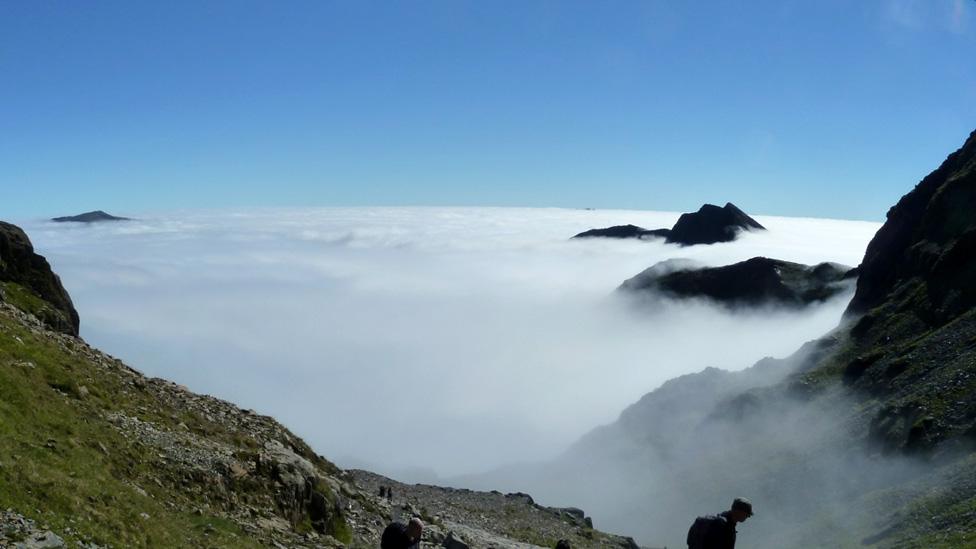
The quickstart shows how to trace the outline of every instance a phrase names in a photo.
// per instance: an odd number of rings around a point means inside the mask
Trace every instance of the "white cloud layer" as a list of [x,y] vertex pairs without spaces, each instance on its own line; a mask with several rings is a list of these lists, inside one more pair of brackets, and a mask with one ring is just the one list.
[[678,213],[498,208],[339,208],[165,213],[126,223],[89,225],[24,222],[39,252],[47,256],[70,292],[82,317],[82,335],[91,343],[145,371],[277,417],[325,455],[346,464],[369,463],[387,472],[417,467],[452,475],[488,469],[509,462],[543,459],[555,455],[593,426],[612,421],[625,406],[671,377],[713,365],[737,370],[765,356],[783,356],[835,326],[849,296],[801,313],[760,311],[734,314],[704,303],[666,304],[652,310],[633,310],[611,293],[624,280],[660,260],[681,256],[715,266],[760,255],[805,263],[832,261],[857,266],[878,223],[757,216],[770,232],[749,234],[731,244],[681,248],[656,241],[568,240],[571,235],[590,228],[629,223],[651,228],[670,227]]

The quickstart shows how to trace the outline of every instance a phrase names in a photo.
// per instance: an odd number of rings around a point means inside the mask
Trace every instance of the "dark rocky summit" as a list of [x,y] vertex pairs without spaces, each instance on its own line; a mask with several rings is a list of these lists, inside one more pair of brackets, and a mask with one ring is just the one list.
[[742,230],[765,230],[764,227],[731,203],[727,203],[723,208],[706,203],[696,212],[683,214],[671,229],[661,229],[649,230],[633,225],[616,226],[602,229],[593,229],[577,234],[572,238],[606,237],[615,238],[664,238],[666,243],[673,243],[681,245],[711,244],[735,240]]
[[710,204],[705,204],[696,212],[683,214],[672,228],[666,242],[684,245],[709,244],[732,241],[736,239],[741,230],[765,230],[764,227],[731,203],[727,203],[723,208]]
[[766,304],[797,307],[824,301],[850,288],[854,282],[850,274],[852,270],[848,267],[832,263],[824,263],[812,266],[761,257],[756,257],[743,262],[721,267],[702,268],[681,260],[668,260],[655,265],[623,283],[618,290],[644,294],[655,293],[675,299],[706,298],[730,306],[757,306]]
[[32,313],[53,329],[76,336],[79,332],[79,316],[59,278],[52,270],[45,258],[35,253],[29,238],[19,227],[0,221],[0,300],[20,302],[24,308],[30,309]]
[[600,229],[593,229],[577,234],[572,238],[586,238],[595,237],[618,238],[636,238],[638,239],[658,237],[663,238],[667,237],[670,231],[666,229],[650,230],[637,226],[629,225],[616,226]]
[[57,222],[80,222],[87,223],[111,221],[123,221],[130,220],[130,218],[114,216],[100,210],[97,210],[73,216],[65,216],[52,218],[52,221]]

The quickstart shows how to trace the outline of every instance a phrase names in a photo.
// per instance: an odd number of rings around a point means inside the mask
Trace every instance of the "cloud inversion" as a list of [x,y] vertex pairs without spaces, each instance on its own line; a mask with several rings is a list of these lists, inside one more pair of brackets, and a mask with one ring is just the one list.
[[448,476],[553,456],[596,425],[612,421],[622,409],[669,378],[711,366],[740,369],[767,355],[783,356],[835,326],[850,295],[801,312],[760,311],[731,313],[704,303],[665,303],[651,311],[627,306],[612,292],[622,281],[661,260],[682,256],[708,265],[727,264],[759,255],[811,264],[828,260],[856,266],[878,223],[755,216],[769,232],[749,234],[730,244],[681,248],[655,241],[567,240],[571,235],[590,228],[632,223],[651,228],[671,226],[679,213],[500,208],[334,208],[164,213],[120,224],[67,226],[43,222],[24,223],[40,253],[47,255],[74,299],[82,318],[82,336],[140,369],[277,417],[324,455],[345,464],[371,463],[384,472],[421,467]]

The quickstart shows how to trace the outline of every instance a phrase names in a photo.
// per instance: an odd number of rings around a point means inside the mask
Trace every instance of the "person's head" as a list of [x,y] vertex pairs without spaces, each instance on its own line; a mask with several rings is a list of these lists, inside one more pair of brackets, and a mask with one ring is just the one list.
[[753,515],[752,505],[750,501],[744,498],[736,498],[733,502],[730,511],[730,516],[736,523],[744,522]]
[[556,543],[555,549],[571,549],[571,546],[569,541],[565,539],[560,539],[562,540],[558,540],[557,545]]
[[408,523],[406,532],[408,536],[413,540],[419,540],[421,537],[423,532],[424,524],[421,519],[417,517],[413,517]]

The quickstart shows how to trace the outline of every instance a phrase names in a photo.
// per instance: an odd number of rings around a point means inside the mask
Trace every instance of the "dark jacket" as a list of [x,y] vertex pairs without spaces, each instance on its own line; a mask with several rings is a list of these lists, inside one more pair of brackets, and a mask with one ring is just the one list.
[[381,549],[411,549],[417,547],[419,540],[415,541],[411,540],[407,534],[407,525],[398,522],[394,522],[387,526],[383,533],[381,540]]
[[734,549],[736,538],[735,522],[729,516],[729,511],[716,515],[710,515],[697,518],[689,530],[687,540],[689,549]]

